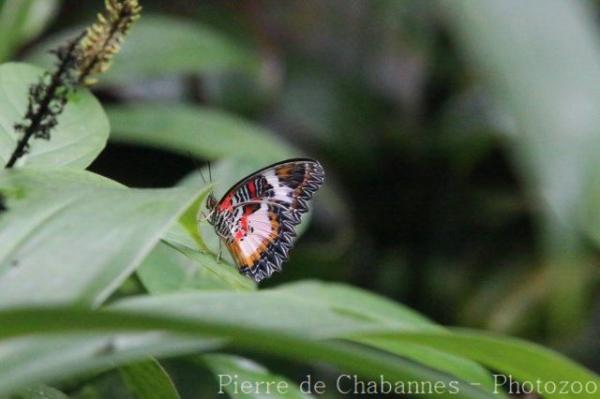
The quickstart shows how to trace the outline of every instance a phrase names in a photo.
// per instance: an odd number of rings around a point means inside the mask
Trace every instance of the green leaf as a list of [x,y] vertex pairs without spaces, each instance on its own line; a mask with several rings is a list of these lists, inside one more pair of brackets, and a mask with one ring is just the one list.
[[[93,311],[65,307],[0,311],[0,339],[36,333],[91,331],[101,330],[109,333],[157,330],[206,338],[212,336],[228,340],[228,346],[310,362],[325,362],[338,367],[345,372],[355,372],[365,376],[377,376],[382,373],[388,380],[413,380],[468,381],[461,384],[461,394],[465,397],[493,397],[484,392],[492,392],[489,380],[470,364],[466,359],[478,362],[491,369],[513,375],[515,379],[558,381],[565,380],[598,382],[598,376],[560,355],[539,346],[510,338],[427,327],[423,324],[408,325],[408,319],[400,316],[396,323],[392,317],[376,322],[356,314],[332,310],[326,302],[290,294],[285,288],[251,293],[219,292],[199,292],[127,299],[111,306],[109,310]],[[376,352],[364,347],[340,343],[330,339],[351,337],[361,343],[374,345],[380,350]],[[6,379],[0,367],[0,392],[7,388],[3,385]],[[150,347],[139,356],[156,355]],[[168,340],[179,340],[176,335],[164,337],[168,349]],[[109,347],[115,356],[120,352],[117,345]],[[421,354],[419,361],[409,360],[403,356],[416,357]],[[403,355],[396,358],[380,349]],[[47,364],[49,373],[56,373],[52,364]],[[81,366],[86,366],[89,361],[81,360]],[[321,297],[337,297],[329,294]],[[376,297],[369,301],[374,305]],[[429,367],[420,366],[421,361]]]
[[219,289],[249,290],[255,288],[255,284],[249,279],[239,274],[234,267],[223,262],[218,264],[213,256],[207,253],[203,253],[172,243],[167,244],[161,243],[152,251],[139,268],[137,272],[142,283],[151,294],[160,294],[192,290]]
[[404,325],[408,328],[418,327],[425,329],[442,329],[440,327],[411,309],[400,304],[384,298],[373,293],[343,284],[325,283],[314,281],[306,281],[279,286],[278,290],[288,295],[324,305],[339,313],[351,315],[382,324],[396,325]]
[[389,340],[362,338],[364,337],[354,337],[353,341],[368,345],[415,361],[459,378],[475,386],[480,386],[490,391],[494,391],[494,386],[492,377],[488,371],[476,362],[457,355],[425,345],[421,345],[408,342],[397,342]]
[[20,390],[16,392],[8,398],[4,399],[68,399],[68,396],[56,389],[42,384],[38,384]]
[[123,380],[127,386],[134,394],[139,399],[179,399],[180,396],[172,380],[166,371],[157,360],[152,358],[145,361],[126,365],[119,368]]
[[149,293],[154,294],[159,294],[197,289],[202,289],[207,287],[220,288],[220,280],[213,280],[200,266],[193,262],[173,248],[162,241],[153,249],[140,266],[137,271],[140,280]]
[[57,0],[4,0],[0,10],[0,62],[9,58],[16,48],[26,41],[34,37],[42,31],[50,20],[54,17],[57,12],[60,2]]
[[[104,331],[110,333],[160,330],[166,332],[204,338],[213,336],[228,340],[228,346],[310,362],[325,362],[338,367],[344,372],[353,372],[369,377],[381,374],[391,381],[426,380],[460,383],[461,394],[466,398],[493,397],[489,378],[485,378],[464,359],[470,359],[494,370],[509,374],[518,380],[599,382],[598,376],[560,355],[539,346],[510,338],[489,336],[481,333],[453,331],[427,327],[423,324],[407,325],[407,319],[396,321],[392,318],[377,322],[346,312],[332,310],[326,302],[289,294],[285,288],[248,293],[220,292],[200,292],[136,298],[120,301],[108,310],[92,311],[80,308],[54,307],[0,311],[0,339],[36,333]],[[15,388],[12,378],[6,378],[5,370],[12,362],[0,351],[1,364],[9,364],[0,369],[0,393]],[[374,352],[367,348],[330,341],[342,337],[352,337],[359,342],[402,355],[398,358],[382,351]],[[38,378],[58,375],[54,362],[43,363],[36,369]],[[103,346],[90,353],[110,353],[118,362],[120,349],[116,342]],[[182,338],[171,334],[154,344],[168,354],[170,341],[179,342]],[[142,344],[138,356],[158,355],[156,349]],[[79,365],[84,369],[97,360],[93,355],[89,360],[79,355]],[[30,357],[30,362],[40,365],[40,355]],[[62,348],[63,353],[77,353],[81,351]],[[407,360],[404,356],[416,357],[421,354],[419,361]],[[335,298],[336,286],[333,293],[320,296]],[[421,362],[436,366],[422,367]],[[22,361],[20,370],[28,364]],[[371,298],[372,305],[377,298]]]
[[[572,223],[586,185],[586,176],[590,168],[598,165],[600,140],[597,133],[600,126],[600,92],[597,88],[600,80],[600,50],[597,45],[596,31],[590,10],[585,3],[562,0],[550,3],[513,0],[498,2],[475,2],[463,0],[443,3],[449,8],[450,21],[475,64],[479,66],[503,103],[515,119],[517,135],[511,136],[522,172],[530,179],[533,187],[548,200],[553,212],[559,213],[564,223]],[[558,23],[562,29],[555,29]]]
[[29,303],[74,302],[97,305],[106,299],[136,268],[183,211],[196,199],[199,190],[182,188],[155,190],[140,190],[128,189],[91,173],[78,171],[44,171],[33,168],[0,173],[0,190],[6,195],[9,211],[5,212],[0,220],[0,306]]
[[[144,15],[133,27],[109,71],[101,77],[99,84],[125,84],[156,77],[175,74],[198,73],[227,70],[228,69],[255,72],[260,64],[257,54],[240,46],[218,32],[204,26],[181,19],[155,15]],[[56,35],[35,48],[28,59],[35,64],[47,66],[50,62],[47,52],[82,31],[84,26]]]
[[[408,343],[416,343],[471,359],[497,372],[512,376],[514,381],[531,381],[535,384],[539,380],[542,386],[547,383],[566,381],[570,384],[577,383],[592,385],[600,388],[600,377],[562,355],[535,344],[518,339],[474,331],[455,329],[451,333],[421,332],[415,334],[408,332],[390,336],[367,338],[367,342],[376,342],[383,347],[401,345]],[[596,392],[591,394],[571,392],[561,393],[558,389],[553,393],[550,388],[541,394],[547,399],[592,398],[598,397]]]
[[[38,139],[31,140],[30,152],[19,161],[18,165],[25,163],[32,166],[48,167],[67,166],[79,168],[85,168],[92,162],[105,146],[109,132],[109,123],[98,101],[85,89],[81,89],[69,96],[69,100],[63,112],[58,118],[58,124],[51,132],[51,139],[47,141]],[[44,70],[40,68],[20,63],[7,63],[0,65],[0,162],[5,165],[16,146],[18,136],[14,129],[14,125],[22,121],[27,109],[29,88],[32,84],[37,83]]]
[[[203,181],[204,182],[197,182],[197,184],[184,186],[189,188],[196,187],[205,187],[204,191],[190,207],[180,217],[177,229],[180,232],[173,231],[174,234],[179,235],[183,232],[187,237],[193,241],[192,246],[188,243],[181,243],[189,248],[198,249],[205,251],[208,249],[205,243],[205,238],[201,233],[199,227],[199,221],[202,217],[202,212],[207,212],[205,205],[206,199],[213,189],[211,182],[207,187],[207,183]],[[177,239],[174,243],[178,243]],[[180,183],[178,186],[182,186]]]
[[[417,327],[424,330],[444,331],[444,329],[436,325],[413,310],[369,292],[341,284],[326,284],[314,281],[296,283],[280,286],[278,290],[297,297],[327,306],[339,313],[372,321],[382,325],[404,325],[406,329],[413,329]],[[444,371],[470,382],[475,382],[487,388],[492,388],[492,381],[488,372],[476,363],[467,359],[425,346],[403,342],[401,346],[388,342],[384,344],[378,341],[352,337],[355,341],[367,344],[407,358],[412,359],[435,369]]]
[[514,0],[487,2],[463,0],[443,2],[449,12],[449,21],[474,65],[478,67],[509,114],[514,129],[509,138],[516,165],[526,181],[526,185],[541,206],[542,240],[548,261],[549,275],[546,292],[551,305],[546,308],[551,312],[551,331],[559,337],[566,337],[584,321],[590,290],[591,262],[581,255],[583,246],[578,228],[597,220],[598,203],[589,203],[588,190],[599,184],[597,171],[600,167],[600,89],[600,55],[594,11],[588,2],[561,0],[551,2]]
[[[537,372],[539,366],[547,370],[560,370],[569,376],[581,378],[583,374],[576,374],[581,368],[569,360],[555,353],[529,343],[508,338],[497,338],[496,342],[489,342],[489,347],[481,351],[477,345],[483,338],[474,334],[471,341],[466,338],[462,340],[462,351],[455,348],[425,341],[420,338],[436,335],[441,340],[459,340],[456,334],[448,335],[448,331],[436,326],[411,310],[373,294],[343,285],[312,282],[303,282],[281,286],[279,290],[308,300],[327,304],[342,314],[358,315],[382,324],[405,324],[408,330],[418,325],[424,333],[419,333],[413,341],[403,339],[396,341],[390,339],[354,337],[354,340],[415,360],[439,370],[443,370],[471,382],[476,382],[482,386],[492,389],[494,384],[489,375],[478,363],[490,368],[511,373],[516,377],[521,376],[528,379],[558,377],[560,373],[551,373],[547,375]],[[534,367],[524,361],[526,357],[531,361],[535,359],[538,366]],[[494,359],[513,359],[507,363]],[[476,357],[482,353],[489,353],[484,357]],[[525,364],[525,374],[519,369]]]
[[[275,290],[261,290],[256,292],[248,291],[237,292],[229,291],[201,291],[169,294],[167,295],[138,297],[120,301],[116,307],[121,310],[146,310],[151,309],[154,314],[167,314],[176,315],[182,318],[194,318],[201,317],[204,321],[231,326],[254,328],[272,332],[278,331],[318,338],[343,337],[371,331],[394,331],[401,328],[419,329],[415,326],[409,327],[399,323],[382,326],[337,312],[326,305],[312,302],[303,298],[288,295],[285,291]],[[183,302],[187,306],[182,307]]]
[[[381,334],[390,327],[377,328],[337,316],[324,317],[323,310],[315,309],[300,302],[293,306],[289,303],[268,301],[270,295],[231,293],[202,293],[144,298],[126,301],[111,310],[93,311],[82,308],[48,307],[34,309],[0,310],[0,324],[7,327],[0,330],[0,339],[26,334],[74,331],[150,331],[159,330],[201,337],[214,336],[229,339],[232,347],[275,355],[307,362],[325,362],[347,372],[373,378],[383,375],[391,381],[425,381],[440,382],[447,387],[456,385],[464,398],[494,398],[492,394],[409,360],[346,343],[317,340],[318,336],[335,333],[339,334],[353,326],[355,331],[379,330]],[[4,390],[7,383],[0,373],[0,393]],[[450,393],[434,397],[453,397]],[[305,311],[302,320],[298,315]]]
[[154,147],[173,151],[185,155],[190,155],[206,159],[215,159],[227,157],[239,157],[253,160],[255,165],[266,165],[298,154],[267,131],[242,119],[218,110],[179,104],[179,105],[140,104],[125,106],[112,106],[107,109],[112,128],[111,140]]
[[[310,398],[311,396],[302,393],[298,388],[297,384],[281,376],[272,373],[264,367],[251,360],[237,356],[225,355],[203,355],[200,361],[211,370],[215,377],[219,385],[218,394],[227,393],[231,398],[240,399],[257,399],[266,397],[297,398]],[[247,390],[243,390],[239,387],[234,387],[233,382],[251,381],[255,384],[267,383],[270,385],[258,385],[254,388]]]
[[0,344],[0,394],[13,392],[19,388],[43,381],[47,383],[80,376],[86,373],[99,372],[112,369],[117,365],[147,358],[149,353],[155,356],[173,356],[214,350],[222,346],[224,340],[211,338],[193,338],[163,333],[107,333],[103,334],[86,332],[81,334],[64,333],[59,336],[30,336],[4,340]]

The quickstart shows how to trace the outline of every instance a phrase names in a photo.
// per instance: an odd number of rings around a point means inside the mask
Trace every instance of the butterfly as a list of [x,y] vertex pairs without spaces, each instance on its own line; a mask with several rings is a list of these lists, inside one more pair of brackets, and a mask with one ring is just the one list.
[[324,181],[324,169],[316,160],[299,158],[282,161],[266,167],[251,174],[232,186],[218,202],[212,192],[207,197],[206,206],[208,210],[207,220],[214,228],[222,243],[224,243],[238,267],[239,272],[258,282],[271,276],[274,271],[281,271],[281,266],[288,258],[289,252],[293,246],[295,235],[295,226],[300,223],[302,215],[308,211],[308,202]]

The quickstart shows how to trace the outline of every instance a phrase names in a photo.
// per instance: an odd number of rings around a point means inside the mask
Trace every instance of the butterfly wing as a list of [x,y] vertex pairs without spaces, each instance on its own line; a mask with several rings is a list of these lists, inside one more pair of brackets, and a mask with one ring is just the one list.
[[237,264],[240,272],[258,281],[270,276],[273,272],[281,270],[281,265],[287,260],[295,235],[295,226],[301,221],[301,217],[308,209],[308,203],[324,180],[324,172],[322,166],[316,161],[308,159],[292,159],[268,166],[243,179],[232,187],[217,204],[214,223],[215,227]]

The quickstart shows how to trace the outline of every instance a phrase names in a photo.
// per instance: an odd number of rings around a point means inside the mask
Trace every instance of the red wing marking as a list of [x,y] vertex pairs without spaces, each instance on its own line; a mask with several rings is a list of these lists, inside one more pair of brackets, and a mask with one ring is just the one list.
[[250,198],[254,199],[257,197],[256,194],[256,187],[254,182],[255,181],[251,179],[248,183],[247,186],[247,188],[250,194]]
[[229,194],[220,201],[218,207],[220,211],[230,211],[232,208],[232,199],[233,193],[232,193],[230,194]]

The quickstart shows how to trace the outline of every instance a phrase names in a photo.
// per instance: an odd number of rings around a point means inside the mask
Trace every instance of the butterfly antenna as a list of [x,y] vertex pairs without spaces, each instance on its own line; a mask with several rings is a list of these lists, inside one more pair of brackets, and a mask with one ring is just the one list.
[[205,184],[206,186],[207,182],[201,168],[199,169],[198,170],[198,171],[202,179],[204,184]]
[[186,153],[188,158],[190,159],[193,164],[195,169],[198,169],[199,172],[204,184],[208,183],[207,182],[204,175],[202,171],[202,168],[200,163],[194,156],[191,152],[187,151]]
[[208,164],[209,180],[212,184],[212,177],[211,164],[209,160]]

